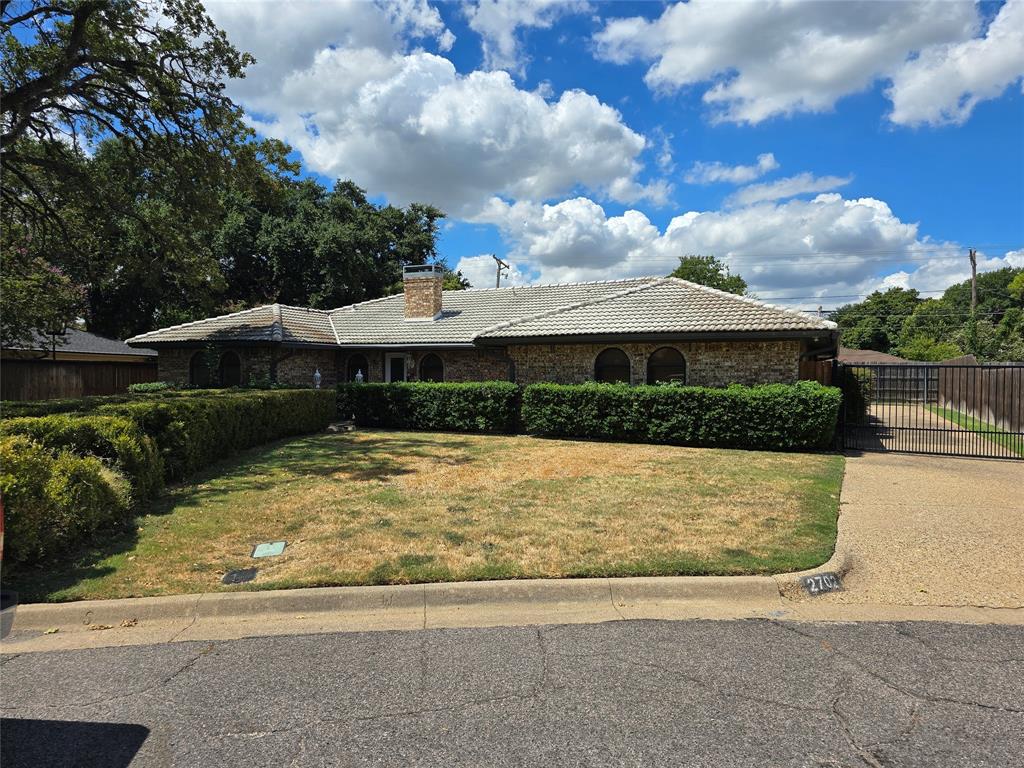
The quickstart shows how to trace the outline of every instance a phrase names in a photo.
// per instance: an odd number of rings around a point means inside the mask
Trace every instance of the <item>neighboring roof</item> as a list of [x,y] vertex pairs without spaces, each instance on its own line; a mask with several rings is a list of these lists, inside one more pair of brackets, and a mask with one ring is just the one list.
[[839,362],[851,364],[894,363],[902,363],[909,361],[899,357],[885,353],[872,350],[866,350],[840,347],[838,357]]
[[[140,357],[157,356],[157,350],[127,346],[126,342],[108,338],[77,329],[68,329],[64,334],[57,336],[55,348],[58,353],[92,354],[101,355],[128,355]],[[28,350],[49,352],[52,348],[51,337],[37,335],[32,345],[18,348]]]
[[633,334],[801,333],[835,330],[836,324],[814,316],[672,278],[645,277],[620,280],[443,292],[441,317],[426,321],[404,319],[404,296],[399,294],[327,311],[271,305],[151,332],[129,339],[129,343],[177,343],[207,341],[270,341],[354,346],[407,345],[472,345],[479,340],[566,336]]

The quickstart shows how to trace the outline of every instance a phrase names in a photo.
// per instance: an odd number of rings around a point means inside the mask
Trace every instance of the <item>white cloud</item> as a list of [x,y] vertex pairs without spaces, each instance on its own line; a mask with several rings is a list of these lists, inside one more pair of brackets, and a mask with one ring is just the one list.
[[502,69],[521,74],[526,70],[517,33],[520,28],[550,28],[560,16],[588,11],[590,5],[583,0],[479,0],[464,7],[470,27],[481,36],[485,69]]
[[890,120],[900,124],[943,123],[961,124],[968,119],[978,102],[998,97],[1008,87],[1024,77],[1024,0],[1008,0],[990,25],[984,37],[961,42],[934,46],[923,51],[920,56],[906,63],[893,74],[892,84],[887,93],[893,104]]
[[[649,142],[625,124],[619,112],[584,91],[568,90],[556,99],[518,88],[505,71],[458,73],[449,59],[423,50],[404,51],[402,35],[427,33],[445,44],[443,23],[433,23],[426,2],[408,2],[383,7],[355,2],[301,6],[308,18],[288,4],[288,20],[265,18],[266,4],[213,4],[210,11],[240,48],[251,50],[259,61],[237,92],[259,132],[283,139],[300,151],[308,168],[330,177],[348,178],[399,205],[416,201],[438,205],[453,217],[469,215],[493,194],[538,201],[583,188],[598,196],[625,202],[666,199],[668,187],[664,182],[640,183],[641,155]],[[289,43],[284,45],[278,31],[288,25]],[[407,17],[396,9],[409,7],[416,12]]]
[[[462,257],[455,267],[456,271],[460,271],[471,284],[472,288],[488,288],[495,287],[497,266],[491,254],[482,254],[477,256]],[[523,272],[515,265],[510,264],[507,272],[503,272],[501,286],[520,285],[529,283],[528,275]]]
[[[551,205],[493,200],[478,220],[495,224],[512,247],[507,258],[524,271],[538,271],[541,282],[573,281],[666,274],[674,268],[680,255],[695,254],[716,255],[745,278],[753,291],[771,301],[809,307],[847,302],[827,297],[865,294],[881,286],[887,275],[923,290],[945,287],[969,271],[965,249],[954,243],[940,243],[919,235],[917,224],[902,222],[884,202],[873,198],[846,199],[834,192],[806,200],[759,204],[733,210],[688,212],[673,218],[662,231],[641,212],[630,209],[620,216],[608,216],[600,205],[581,197]],[[984,270],[1010,265],[1016,256],[983,258],[978,267]],[[920,265],[901,275],[900,264]]]
[[982,30],[981,14],[971,1],[921,0],[914,2],[713,2],[709,0],[672,4],[653,22],[639,17],[610,20],[595,37],[598,55],[613,62],[650,61],[645,80],[652,89],[669,91],[690,86],[706,86],[702,99],[712,108],[715,119],[754,124],[774,116],[829,110],[844,96],[866,90],[878,80],[892,78],[893,122],[962,122],[980,99],[993,98],[1021,74],[1021,0],[1009,0],[984,39],[974,39]]
[[825,176],[817,177],[807,171],[793,176],[766,183],[752,184],[741,188],[727,199],[728,205],[749,205],[762,202],[789,198],[804,194],[826,192],[847,185],[852,180],[852,176],[843,177],[835,176]]
[[764,153],[758,155],[756,163],[752,165],[743,165],[729,166],[717,161],[713,162],[696,161],[684,179],[690,184],[708,184],[720,182],[739,184],[750,182],[779,167],[773,153]]

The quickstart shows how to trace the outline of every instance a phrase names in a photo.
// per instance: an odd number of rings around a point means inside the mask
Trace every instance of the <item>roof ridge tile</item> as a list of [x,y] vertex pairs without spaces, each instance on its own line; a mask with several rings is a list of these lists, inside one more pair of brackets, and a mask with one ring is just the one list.
[[808,313],[768,302],[746,295],[735,294],[715,288],[676,277],[670,276],[665,280],[673,280],[704,292],[742,301],[751,304],[776,310],[808,320],[824,323],[826,328],[838,328],[836,323],[816,317]]

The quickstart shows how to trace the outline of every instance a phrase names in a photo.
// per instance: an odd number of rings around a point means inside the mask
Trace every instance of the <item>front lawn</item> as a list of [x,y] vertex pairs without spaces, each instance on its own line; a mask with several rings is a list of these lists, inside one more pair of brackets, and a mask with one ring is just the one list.
[[[803,569],[825,562],[833,550],[844,459],[839,456],[547,440],[534,438],[382,431],[359,431],[291,439],[244,452],[165,494],[138,523],[138,530],[42,568],[8,574],[8,584],[26,600],[108,598],[233,589],[543,577],[769,573]],[[219,580],[227,570],[258,566],[257,580],[243,587],[223,587]],[[289,544],[281,557],[250,559],[255,543],[284,539]]]

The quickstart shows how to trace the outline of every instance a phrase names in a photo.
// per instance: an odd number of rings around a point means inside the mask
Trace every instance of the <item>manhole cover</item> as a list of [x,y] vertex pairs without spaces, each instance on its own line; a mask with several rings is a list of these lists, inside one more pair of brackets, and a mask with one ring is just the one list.
[[222,583],[227,584],[237,584],[249,582],[255,578],[258,569],[254,567],[252,568],[232,570],[226,573],[222,579]]
[[255,546],[250,557],[256,558],[278,556],[282,554],[286,546],[286,541],[263,542]]

